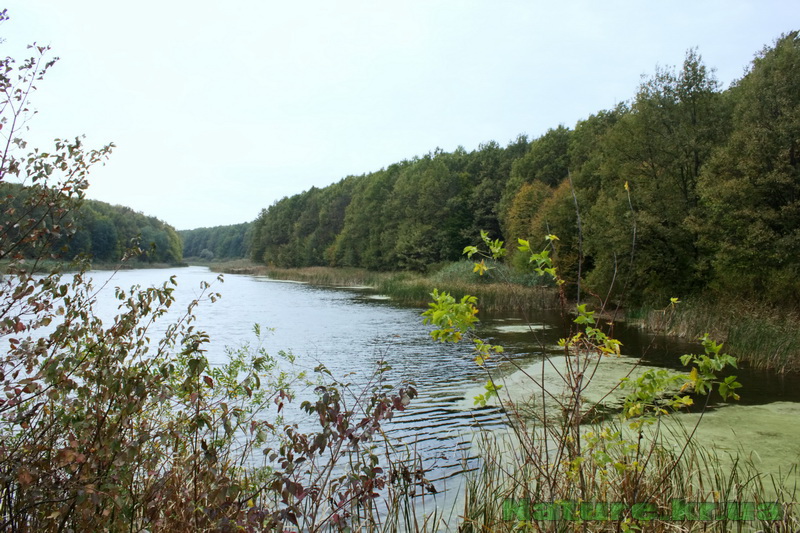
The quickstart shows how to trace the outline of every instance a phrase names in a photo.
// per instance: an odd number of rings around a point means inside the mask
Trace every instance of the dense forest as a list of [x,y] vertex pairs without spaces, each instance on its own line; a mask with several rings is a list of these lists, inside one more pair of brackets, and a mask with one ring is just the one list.
[[[556,259],[568,278],[599,294],[623,290],[631,299],[646,300],[710,290],[776,300],[800,297],[800,56],[800,37],[792,31],[758,53],[744,76],[724,90],[696,50],[688,50],[682,67],[660,68],[642,83],[631,101],[600,111],[570,128],[561,125],[530,141],[522,136],[504,147],[491,141],[470,152],[460,148],[451,153],[438,150],[362,176],[351,176],[322,189],[315,188],[281,200],[261,212],[252,228],[250,255],[255,261],[287,267],[323,265],[422,270],[459,258],[465,245],[476,243],[480,229],[513,245],[521,237],[539,243],[547,233],[559,236]],[[524,269],[526,265],[512,256],[509,261]]]
[[184,257],[207,260],[234,259],[247,257],[251,223],[241,223],[241,224],[192,229],[179,231],[178,234],[182,240]]
[[[63,236],[53,247],[58,253],[56,258],[70,260],[81,254],[90,255],[96,262],[118,262],[136,241],[142,253],[133,257],[134,261],[149,263],[178,263],[182,261],[182,246],[179,236],[173,227],[156,218],[144,215],[124,206],[115,206],[101,201],[81,199],[77,204],[77,208],[63,215],[54,214],[49,203],[43,202],[44,195],[38,193],[35,185],[28,187],[18,184],[1,182],[0,193],[5,207],[0,215],[0,226],[4,238],[14,239],[17,232],[23,231],[33,221],[53,227],[57,232],[72,226],[75,231],[63,231]],[[22,247],[15,252],[24,256],[31,252]]]

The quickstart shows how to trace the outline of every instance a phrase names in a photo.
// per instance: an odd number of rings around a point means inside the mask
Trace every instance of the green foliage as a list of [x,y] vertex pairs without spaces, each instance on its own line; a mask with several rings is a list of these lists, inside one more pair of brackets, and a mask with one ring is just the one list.
[[473,255],[479,254],[485,258],[478,262],[474,263],[473,271],[482,276],[495,267],[486,265],[486,258],[494,263],[505,255],[506,251],[501,240],[497,239],[491,240],[486,231],[481,230],[480,235],[486,250],[485,252],[481,252],[477,246],[469,246],[465,247],[462,253],[468,257],[468,259],[472,259]]
[[345,211],[350,202],[356,182],[352,176],[324,189],[313,188],[301,194],[275,202],[269,209],[263,211],[253,223],[249,240],[249,250],[250,258],[258,262],[284,267],[300,267],[326,264],[335,242],[345,224]]
[[629,299],[640,300],[644,295],[659,300],[669,294],[690,292],[703,284],[703,267],[694,220],[704,215],[698,208],[697,180],[716,147],[727,138],[730,130],[728,106],[716,80],[695,51],[689,50],[680,72],[662,68],[642,84],[628,112],[622,115],[604,136],[602,153],[604,160],[598,169],[602,182],[596,201],[587,214],[586,249],[593,259],[593,268],[586,280],[598,290],[606,292],[614,279],[620,280],[615,289],[626,293]]
[[433,338],[442,342],[456,342],[461,339],[463,335],[472,329],[477,321],[477,309],[475,305],[478,299],[473,296],[465,296],[458,302],[447,292],[438,292],[435,288],[431,295],[434,301],[429,304],[430,309],[423,313],[425,324],[431,324],[439,328],[430,332]]
[[197,257],[205,260],[222,259],[238,259],[248,257],[248,242],[249,244],[252,222],[234,225],[220,226],[209,228],[199,228],[191,230],[183,230],[178,232],[183,248],[183,256],[188,257]]
[[560,286],[563,282],[557,274],[557,270],[550,255],[552,244],[560,239],[555,235],[550,234],[545,237],[548,244],[546,248],[538,253],[532,250],[529,241],[522,239],[518,239],[518,250],[528,258],[528,262],[533,265],[534,270],[539,276],[549,278],[556,282]]
[[504,220],[504,233],[510,241],[520,238],[528,238],[531,233],[531,223],[544,202],[553,194],[552,188],[540,181],[535,181],[531,183],[524,183],[516,192],[511,201]]
[[[60,214],[56,222],[47,211],[61,204],[60,200],[53,199],[47,204],[43,201],[41,181],[31,186],[0,181],[0,195],[6,199],[6,209],[0,213],[0,227],[6,228],[6,236],[13,240],[26,230],[14,227],[22,218],[42,225],[47,224],[54,229],[50,257],[70,261],[83,253],[97,261],[109,263],[120,261],[126,253],[133,252],[134,260],[141,262],[178,263],[182,260],[182,249],[180,240],[174,228],[153,217],[149,217],[122,206],[113,206],[103,202],[85,199],[76,191],[67,192],[71,185],[63,186],[61,194],[73,194],[74,203]],[[17,253],[29,259],[36,256],[36,247],[32,240],[22,244]],[[61,143],[61,149],[66,152],[82,150],[82,141],[78,139],[72,144]],[[97,163],[103,155],[99,151],[90,153],[86,165]],[[107,155],[111,149],[110,145],[102,152]]]
[[697,393],[702,394],[710,393],[714,384],[718,385],[718,391],[723,400],[732,399],[739,400],[739,395],[733,391],[742,386],[736,381],[736,376],[729,376],[720,381],[716,381],[716,374],[729,366],[736,368],[736,359],[730,355],[721,353],[722,344],[714,342],[706,333],[700,340],[706,353],[700,355],[688,354],[681,357],[682,364],[687,365],[692,364],[694,366],[690,374],[691,385]]
[[[488,401],[492,398],[499,398],[499,392],[503,386],[496,383],[490,379],[487,382],[483,388],[487,391],[485,393],[474,397],[474,404],[478,407],[485,407]],[[482,366],[484,361],[480,360],[479,359],[478,364]]]
[[467,223],[462,226],[460,235],[465,239],[460,245],[465,246],[478,235],[480,230],[484,230],[493,235],[502,235],[501,219],[503,195],[511,175],[514,163],[525,155],[531,146],[526,137],[521,135],[504,149],[497,143],[493,141],[480,145],[478,150],[471,152],[464,170],[469,177],[470,188],[467,195],[466,204],[468,215]]
[[718,375],[729,367],[737,368],[737,359],[721,352],[722,344],[714,341],[706,334],[700,340],[704,349],[705,354],[687,354],[681,357],[681,363],[685,366],[692,366],[691,371],[684,375],[674,373],[664,369],[656,370],[648,370],[634,380],[625,377],[621,384],[622,388],[631,391],[624,400],[623,414],[626,419],[633,419],[632,427],[639,428],[644,424],[652,424],[661,416],[693,405],[694,401],[691,396],[683,393],[688,390],[698,395],[706,396],[706,403],[715,389],[723,401],[739,400],[739,395],[734,391],[742,386],[733,375],[718,379]]
[[676,396],[669,400],[665,400],[664,396],[672,389],[679,388],[685,381],[685,377],[672,373],[665,369],[654,370],[650,369],[646,371],[634,380],[624,379],[620,387],[633,390],[626,396],[623,411],[624,416],[629,419],[635,419],[631,427],[639,427],[643,424],[653,424],[659,416],[671,414],[665,407],[669,407],[673,410],[693,405],[693,400],[688,395]]
[[[537,196],[543,191],[555,187],[565,179],[569,172],[569,149],[572,132],[561,124],[558,128],[549,130],[530,144],[530,149],[521,157],[513,162],[510,175],[498,205],[498,210],[505,236],[510,239],[530,236],[524,221],[521,228],[514,228],[521,223],[520,218],[529,218],[535,215],[539,206],[532,205],[532,210],[520,212],[523,206],[519,205],[521,198],[517,198],[522,188],[531,187]],[[518,234],[514,229],[524,229]]]
[[[283,267],[318,265],[355,266],[378,270],[396,269],[426,271],[433,265],[457,259],[464,245],[483,228],[490,228],[492,234],[500,234],[496,206],[513,161],[528,148],[527,140],[521,137],[504,149],[495,143],[487,143],[469,154],[461,148],[450,154],[438,150],[423,157],[396,163],[385,169],[358,177],[351,177],[324,189],[316,189],[279,201],[261,214],[254,225],[251,246],[251,259]],[[326,235],[320,245],[314,245],[316,236]],[[328,215],[319,217],[313,213],[325,211]]]
[[[468,483],[462,529],[469,531],[570,530],[593,531],[670,531],[682,526],[682,517],[660,519],[657,510],[666,509],[676,500],[691,498],[698,501],[742,501],[744,487],[752,483],[728,483],[739,476],[736,465],[730,475],[717,471],[711,479],[703,476],[703,463],[714,460],[703,456],[691,442],[693,431],[682,434],[685,440],[671,441],[660,432],[670,414],[695,403],[687,391],[706,396],[706,405],[713,389],[725,400],[739,398],[734,391],[740,387],[733,376],[718,378],[719,373],[736,364],[736,359],[721,353],[721,345],[706,336],[702,338],[705,354],[683,356],[682,362],[693,367],[687,375],[663,369],[647,369],[638,376],[622,375],[606,389],[594,392],[604,398],[593,404],[584,398],[605,359],[620,356],[622,346],[601,322],[601,313],[590,309],[588,303],[576,306],[572,334],[558,342],[564,353],[560,358],[544,354],[540,371],[519,367],[514,360],[507,360],[530,385],[529,398],[517,402],[510,396],[502,403],[513,434],[506,443],[483,434],[483,466]],[[494,397],[501,401],[502,385],[481,354],[502,353],[501,346],[491,346],[470,334],[479,356],[475,360],[487,373],[486,392],[475,396],[475,405],[482,407]],[[520,239],[520,253],[526,255],[541,275],[561,280],[547,249],[536,253],[527,241]],[[453,299],[443,299],[434,291],[435,301],[424,315],[429,318],[437,308],[439,315],[473,316],[476,310],[459,308]],[[480,254],[489,258],[503,255],[502,244],[483,235],[483,246],[469,246],[464,250],[470,257]],[[604,506],[616,501],[620,511],[594,520],[583,510],[592,505]],[[449,334],[453,319],[434,321],[447,327],[430,333],[435,339],[458,342],[463,336]],[[560,507],[562,515],[544,516],[527,506],[544,501]],[[602,403],[619,388],[625,392],[620,405]],[[645,504],[652,509],[651,516],[643,516],[635,510]],[[679,304],[678,298],[670,298],[670,307]],[[719,531],[727,530],[728,524],[720,522]],[[549,234],[547,240],[552,244],[558,238]],[[756,481],[755,494],[764,488]],[[473,325],[467,322],[462,329],[471,330]],[[552,377],[548,382],[547,371],[553,368]],[[680,448],[678,453],[671,451],[672,444]],[[585,504],[577,514],[578,503]]]
[[700,192],[706,217],[700,220],[703,249],[710,258],[714,286],[723,292],[751,297],[765,297],[774,302],[793,300],[799,295],[797,255],[800,250],[800,242],[797,238],[800,219],[798,200],[800,193],[800,113],[800,40],[797,31],[781,36],[772,47],[766,48],[754,59],[750,70],[730,91],[734,107],[733,130],[729,140],[717,152],[701,176]]
[[526,183],[537,181],[541,182],[551,187],[557,186],[567,176],[569,159],[568,154],[572,131],[560,124],[557,128],[548,130],[545,134],[533,141],[530,146],[530,150],[521,158],[514,162],[511,179],[509,185],[514,187],[514,181],[520,180]]

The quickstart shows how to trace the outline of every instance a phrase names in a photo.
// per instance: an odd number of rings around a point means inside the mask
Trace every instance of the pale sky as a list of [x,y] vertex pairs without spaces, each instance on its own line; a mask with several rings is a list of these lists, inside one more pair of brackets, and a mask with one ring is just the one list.
[[504,146],[521,133],[533,138],[560,124],[573,127],[578,120],[632,98],[643,75],[651,75],[657,66],[681,65],[687,48],[696,47],[725,87],[741,76],[755,53],[783,33],[800,27],[800,3],[796,0],[559,0],[282,0],[136,0],[6,0],[11,19],[0,26],[3,54],[20,58],[29,42],[50,45],[61,59],[40,85],[32,103],[39,113],[31,123],[30,144],[45,147],[50,139],[85,134],[90,147],[112,142],[118,146],[107,165],[92,172],[89,198],[128,206],[183,229],[249,221],[278,199],[381,168],[440,148],[450,152],[461,144],[469,151],[492,139]]

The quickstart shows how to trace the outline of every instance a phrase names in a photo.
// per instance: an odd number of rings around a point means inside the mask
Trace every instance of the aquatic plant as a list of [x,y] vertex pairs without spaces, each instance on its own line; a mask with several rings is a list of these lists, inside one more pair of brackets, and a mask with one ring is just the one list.
[[[595,312],[585,302],[564,313],[572,319],[572,332],[560,341],[561,356],[546,356],[534,370],[519,367],[512,359],[505,359],[531,383],[528,405],[513,401],[486,362],[492,358],[503,358],[503,346],[491,345],[475,335],[476,299],[465,295],[461,300],[435,290],[424,319],[436,327],[431,336],[446,342],[468,341],[473,345],[476,363],[486,370],[485,392],[474,399],[478,406],[494,399],[503,402],[511,431],[502,435],[484,432],[479,436],[483,465],[467,484],[462,531],[691,531],[700,526],[705,531],[727,531],[755,522],[770,530],[796,527],[798,519],[790,505],[795,495],[773,479],[774,487],[748,463],[736,461],[729,472],[719,465],[713,453],[699,448],[692,439],[697,427],[683,427],[674,413],[691,408],[703,413],[714,395],[723,401],[738,399],[739,384],[734,376],[718,377],[728,367],[735,367],[737,361],[708,336],[701,338],[705,353],[684,355],[681,362],[689,367],[685,374],[653,369],[634,374],[635,364],[608,390],[587,399],[589,388],[605,359],[620,357],[621,343],[612,336],[602,303]],[[536,252],[527,241],[519,240],[519,253],[525,253],[537,274],[551,278],[566,305],[567,300],[552,258],[558,238],[549,234],[546,248]],[[481,258],[473,268],[480,276],[493,267],[504,246],[483,233],[481,245],[467,247],[464,253]],[[617,392],[623,403],[617,408],[604,404],[605,399]],[[705,502],[707,507],[686,506],[684,502]],[[679,304],[678,298],[672,298],[669,308]]]

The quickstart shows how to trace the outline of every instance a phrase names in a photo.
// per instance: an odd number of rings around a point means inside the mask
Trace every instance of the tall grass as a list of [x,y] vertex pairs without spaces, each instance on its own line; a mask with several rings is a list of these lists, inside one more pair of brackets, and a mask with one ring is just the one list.
[[227,267],[221,265],[213,269],[230,273],[242,273],[266,275],[274,279],[299,281],[324,286],[349,287],[370,287],[382,294],[389,295],[397,304],[413,306],[424,306],[429,302],[433,288],[446,291],[459,298],[467,294],[478,297],[480,308],[488,312],[529,311],[555,308],[558,304],[558,293],[550,287],[509,283],[491,271],[486,277],[480,277],[472,272],[472,262],[462,261],[451,264],[436,272],[426,275],[409,272],[376,272],[358,268],[309,267],[301,268],[277,268],[253,265],[236,265]]
[[[521,531],[573,532],[628,531],[665,532],[797,531],[800,520],[790,502],[796,501],[796,491],[777,478],[760,475],[752,463],[736,461],[731,465],[713,452],[691,443],[680,453],[660,444],[662,436],[667,442],[683,434],[658,436],[655,431],[646,438],[647,449],[637,454],[635,446],[592,450],[584,455],[581,464],[581,479],[567,475],[549,477],[551,465],[540,463],[526,445],[504,439],[509,436],[490,432],[481,432],[478,444],[482,459],[482,466],[467,482],[461,529],[462,533]],[[622,430],[618,425],[585,425],[584,433]],[[639,468],[630,468],[637,456],[641,459]],[[542,444],[541,435],[532,435],[535,441]]]
[[498,283],[481,283],[460,281],[438,282],[432,278],[396,276],[385,280],[377,286],[377,290],[392,297],[397,303],[422,306],[429,302],[434,288],[448,292],[456,298],[468,295],[477,296],[480,310],[491,312],[506,312],[521,309],[527,311],[557,308],[558,296],[552,289],[544,287],[534,287],[516,286]]
[[706,295],[687,300],[674,307],[664,310],[646,308],[629,312],[630,321],[646,329],[686,338],[696,338],[706,333],[726,344],[726,351],[755,368],[770,369],[783,372],[800,370],[800,318],[796,311],[784,310],[763,303],[731,299],[719,300]]
[[263,274],[275,279],[299,281],[324,286],[349,287],[374,286],[390,274],[371,271],[362,268],[344,267],[338,268],[318,266],[290,269],[267,267],[263,270]]

